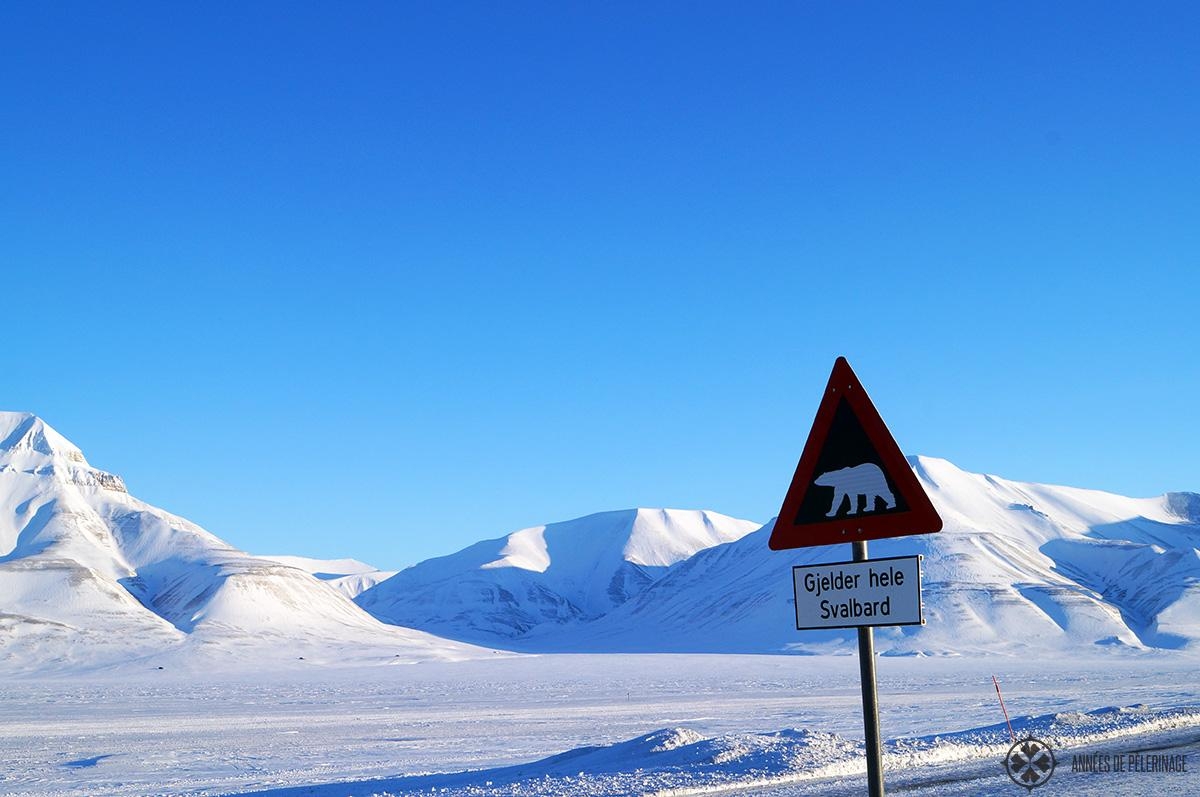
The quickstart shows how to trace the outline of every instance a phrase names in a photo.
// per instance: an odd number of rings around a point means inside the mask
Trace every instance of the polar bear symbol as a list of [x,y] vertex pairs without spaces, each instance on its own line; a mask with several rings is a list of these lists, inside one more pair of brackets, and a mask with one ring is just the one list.
[[872,463],[865,463],[860,465],[839,469],[822,474],[816,478],[815,485],[834,488],[834,494],[830,510],[826,516],[835,517],[845,497],[849,496],[850,500],[849,515],[857,514],[858,496],[865,496],[867,500],[864,512],[874,511],[876,498],[883,498],[889,510],[896,507],[895,497],[889,488],[885,476],[879,467]]

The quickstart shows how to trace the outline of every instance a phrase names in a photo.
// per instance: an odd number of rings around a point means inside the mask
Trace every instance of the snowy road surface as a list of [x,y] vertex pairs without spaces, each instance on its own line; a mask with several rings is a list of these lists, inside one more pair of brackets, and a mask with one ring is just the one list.
[[[6,754],[0,795],[226,795],[260,791],[278,797],[422,793],[467,794],[543,794],[744,793],[788,795],[861,794],[861,719],[855,657],[656,656],[553,656],[221,679],[159,672],[34,681],[8,680],[0,700],[0,741]],[[998,674],[1017,727],[1067,740],[1054,778],[1039,794],[1200,794],[1200,685],[1194,657],[1113,655],[1078,661],[1024,662],[1007,659],[879,659],[882,730],[888,740],[889,792],[922,795],[1022,793],[1005,775],[995,754],[1007,737],[989,676]],[[1189,756],[1187,773],[1071,773],[1073,750],[1118,754],[1153,747]]]

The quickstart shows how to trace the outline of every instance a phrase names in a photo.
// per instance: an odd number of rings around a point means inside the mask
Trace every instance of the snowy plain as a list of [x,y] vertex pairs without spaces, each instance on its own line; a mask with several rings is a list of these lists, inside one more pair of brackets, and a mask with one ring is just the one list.
[[[9,679],[0,699],[0,739],[6,758],[0,793],[8,795],[224,795],[259,793],[275,797],[426,794],[467,795],[592,795],[744,793],[775,795],[857,794],[863,791],[858,672],[855,656],[629,655],[554,655],[357,668],[331,668],[196,678],[195,673],[156,671]],[[1077,660],[1034,661],[1003,657],[879,658],[880,701],[889,789],[911,794],[1020,794],[999,763],[1010,742],[990,679],[999,676],[1015,727],[1050,741],[1059,755],[1059,770],[1039,794],[1200,794],[1200,685],[1194,656],[1120,653]],[[1186,773],[1071,773],[1071,752],[1119,753],[1153,748],[1190,755]]]

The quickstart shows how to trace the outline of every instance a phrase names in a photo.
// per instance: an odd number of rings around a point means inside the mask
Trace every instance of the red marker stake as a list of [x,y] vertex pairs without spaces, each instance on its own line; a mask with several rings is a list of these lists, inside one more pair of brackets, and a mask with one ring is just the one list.
[[992,677],[1000,704],[1006,721],[1012,742],[1015,743],[1016,741],[1008,714],[1005,708],[998,681],[994,675]]

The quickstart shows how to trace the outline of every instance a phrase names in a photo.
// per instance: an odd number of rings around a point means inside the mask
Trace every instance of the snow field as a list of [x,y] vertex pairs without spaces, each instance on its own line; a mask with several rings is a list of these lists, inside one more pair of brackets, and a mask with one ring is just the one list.
[[[171,672],[103,678],[9,681],[0,698],[0,742],[6,754],[0,794],[45,797],[49,795],[228,795],[259,791],[277,797],[436,793],[450,795],[606,795],[719,793],[822,794],[851,789],[862,768],[857,660],[853,657],[699,656],[551,656],[393,667],[204,680]],[[1166,655],[1040,663],[1005,659],[879,659],[881,710],[889,783],[940,772],[950,779],[976,772],[982,789],[1005,795],[1014,787],[997,767],[1008,740],[989,676],[999,675],[1015,725],[1051,735],[1050,744],[1069,746],[1141,739],[1148,732],[1195,732],[1200,688],[1189,659]]]

